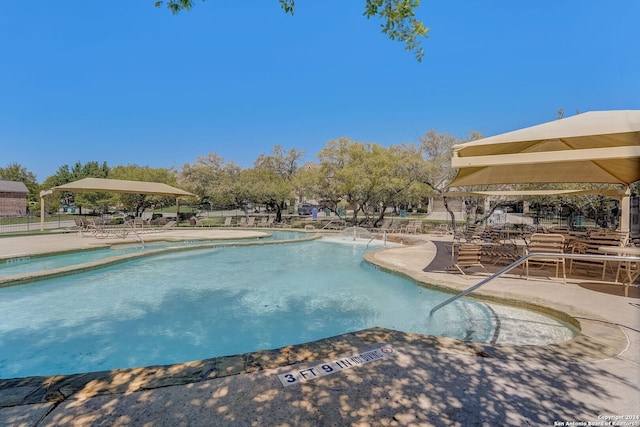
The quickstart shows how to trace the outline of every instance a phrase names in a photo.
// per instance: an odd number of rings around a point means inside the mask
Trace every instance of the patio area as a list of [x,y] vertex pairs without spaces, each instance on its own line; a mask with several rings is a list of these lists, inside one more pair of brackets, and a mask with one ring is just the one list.
[[[634,257],[640,255],[640,250],[637,245],[638,238],[630,233],[597,228],[589,229],[585,231],[573,231],[565,227],[537,228],[531,227],[511,228],[507,225],[503,227],[466,227],[456,232],[449,243],[439,242],[439,260],[432,266],[428,266],[429,270],[452,271],[451,266],[456,264],[461,247],[475,247],[478,253],[478,263],[468,266],[470,272],[495,272],[526,254],[545,252],[552,252],[560,254],[605,256],[610,255]],[[578,283],[593,281],[602,285],[616,285],[627,293],[638,293],[638,262],[630,261],[626,262],[591,259],[567,259],[548,257],[544,262],[531,260],[529,269],[525,263],[508,272],[529,279],[557,279],[561,280],[565,277]],[[443,258],[446,253],[450,253],[449,260]],[[464,269],[458,270],[464,275]]]

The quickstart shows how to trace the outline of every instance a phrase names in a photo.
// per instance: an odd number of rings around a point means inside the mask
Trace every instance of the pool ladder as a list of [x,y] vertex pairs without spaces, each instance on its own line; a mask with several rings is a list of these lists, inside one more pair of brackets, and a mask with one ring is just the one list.
[[628,261],[640,262],[640,257],[631,256],[617,256],[586,254],[570,254],[548,253],[531,253],[521,257],[517,260],[476,284],[465,290],[444,301],[432,308],[429,314],[430,318],[437,311],[447,305],[479,288],[487,283],[522,264],[530,259],[543,258],[581,259],[593,260],[616,261]]

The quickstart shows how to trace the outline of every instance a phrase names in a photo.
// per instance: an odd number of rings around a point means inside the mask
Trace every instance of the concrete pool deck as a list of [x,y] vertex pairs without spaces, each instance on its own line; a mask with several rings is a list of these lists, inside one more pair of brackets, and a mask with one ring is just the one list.
[[[627,298],[615,285],[602,286],[588,280],[569,280],[567,284],[544,278],[526,281],[514,274],[494,281],[477,292],[489,298],[506,299],[518,305],[532,304],[571,316],[579,322],[583,333],[569,342],[545,346],[515,346],[480,344],[374,328],[297,346],[181,364],[64,376],[0,380],[0,425],[7,426],[251,426],[295,426],[460,425],[568,425],[573,422],[596,425],[640,425],[640,390],[640,299],[634,287]],[[433,283],[455,290],[465,289],[485,277],[478,275],[466,280],[459,275],[446,273],[434,263],[444,237],[424,235],[409,237],[414,245],[369,252],[366,259],[385,269],[393,270],[420,282]],[[83,238],[75,234],[0,238],[0,259],[13,255],[79,249],[98,244],[100,239]],[[354,363],[350,368],[312,379],[319,367],[350,358],[385,344],[394,349],[396,356],[364,363]],[[254,233],[258,230],[176,230],[157,234],[158,239],[219,238],[218,233]],[[310,380],[284,387],[277,375],[301,373]]]

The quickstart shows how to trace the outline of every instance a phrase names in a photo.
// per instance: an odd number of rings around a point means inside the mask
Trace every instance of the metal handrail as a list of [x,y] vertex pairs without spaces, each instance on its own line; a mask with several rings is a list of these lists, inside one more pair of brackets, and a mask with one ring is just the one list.
[[603,255],[589,254],[576,254],[554,253],[530,253],[522,257],[493,274],[487,278],[435,306],[430,312],[430,317],[439,309],[479,288],[494,279],[522,264],[524,262],[532,258],[548,258],[600,260],[609,261],[631,261],[640,262],[640,257],[634,256]]
[[340,220],[334,221],[336,220],[330,220],[327,224],[323,226],[321,230],[324,230],[332,224],[336,223],[342,226],[346,225],[345,224],[345,220]]
[[[383,245],[386,246],[387,244],[387,231],[385,230],[383,230]],[[366,246],[366,248],[367,250],[369,246],[372,241],[376,239],[377,236],[373,236],[368,242]]]

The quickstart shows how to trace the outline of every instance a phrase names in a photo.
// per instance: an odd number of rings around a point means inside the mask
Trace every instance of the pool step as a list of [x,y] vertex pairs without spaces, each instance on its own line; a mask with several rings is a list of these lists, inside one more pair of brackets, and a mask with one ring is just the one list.
[[500,331],[500,320],[490,306],[484,303],[476,301],[460,301],[456,305],[462,316],[462,326],[464,329],[464,336],[463,340],[468,341],[495,342]]

